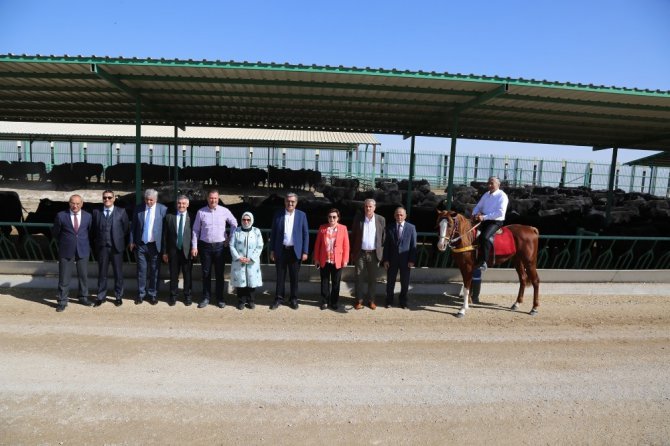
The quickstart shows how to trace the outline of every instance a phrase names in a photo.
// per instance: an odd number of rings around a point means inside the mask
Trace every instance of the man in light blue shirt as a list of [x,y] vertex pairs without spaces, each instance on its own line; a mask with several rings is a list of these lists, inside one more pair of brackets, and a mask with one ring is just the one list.
[[507,206],[509,201],[507,196],[500,188],[500,181],[497,177],[493,176],[488,179],[488,187],[489,191],[483,195],[473,210],[473,220],[480,223],[479,229],[480,231],[479,243],[481,256],[478,261],[476,267],[479,267],[484,272],[487,268],[487,262],[494,234],[504,223]]

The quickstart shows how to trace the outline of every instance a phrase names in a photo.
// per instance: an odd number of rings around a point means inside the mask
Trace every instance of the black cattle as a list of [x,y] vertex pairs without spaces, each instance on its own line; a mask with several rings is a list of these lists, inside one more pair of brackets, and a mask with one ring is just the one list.
[[39,181],[46,181],[46,166],[44,162],[21,162],[17,161],[15,162],[11,162],[10,166],[6,170],[4,176],[3,174],[4,179],[12,179],[25,180],[28,175],[39,175]]
[[103,165],[99,163],[75,162],[73,165],[73,169],[78,175],[82,175],[86,178],[88,182],[91,182],[92,177],[95,176],[97,179],[97,183],[101,182],[103,171]]
[[10,171],[10,162],[2,160],[0,160],[0,176],[3,180],[7,179],[7,175]]
[[105,170],[105,182],[108,184],[116,181],[127,184],[134,183],[135,177],[135,172],[136,167],[135,163],[121,163],[117,164],[108,166]]
[[[142,163],[142,178],[144,183],[147,184],[151,183],[154,184],[159,183],[165,181],[169,181],[174,179],[174,167],[170,166],[150,164]],[[176,168],[178,169],[178,175],[180,175],[180,168]]]
[[87,176],[79,170],[74,168],[74,165],[67,163],[53,166],[47,177],[54,185],[57,190],[75,189],[76,188],[85,187],[87,183]]
[[[23,208],[20,201],[19,195],[14,191],[0,191],[0,221],[7,222],[23,222]],[[8,236],[11,232],[13,226],[2,226],[2,231],[5,236]],[[19,234],[23,235],[24,231],[23,227],[16,227]]]
[[216,169],[217,166],[187,166],[181,170],[179,177],[185,181],[196,181],[204,183],[212,184],[214,183],[218,173]]

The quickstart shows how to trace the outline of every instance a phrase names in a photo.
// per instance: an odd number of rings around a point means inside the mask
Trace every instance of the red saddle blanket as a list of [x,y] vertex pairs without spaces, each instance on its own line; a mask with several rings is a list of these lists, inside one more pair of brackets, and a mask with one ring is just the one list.
[[496,256],[507,256],[512,255],[516,253],[516,248],[514,238],[512,232],[506,227],[502,227],[498,232],[497,230],[494,240],[494,251]]

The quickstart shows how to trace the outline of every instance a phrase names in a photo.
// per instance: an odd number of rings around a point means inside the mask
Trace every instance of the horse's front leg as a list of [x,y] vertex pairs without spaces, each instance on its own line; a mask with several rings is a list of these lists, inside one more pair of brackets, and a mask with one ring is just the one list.
[[471,303],[470,292],[472,281],[472,271],[465,269],[461,269],[461,273],[463,278],[463,304],[461,308],[457,313],[456,317],[461,318],[465,316],[465,314],[469,307],[469,303]]

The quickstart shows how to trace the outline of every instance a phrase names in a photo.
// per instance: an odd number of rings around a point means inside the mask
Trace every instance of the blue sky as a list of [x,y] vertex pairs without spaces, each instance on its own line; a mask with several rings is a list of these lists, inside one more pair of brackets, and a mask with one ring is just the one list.
[[[474,1],[364,1],[339,0],[335,2],[305,1],[214,1],[194,0],[187,2],[124,0],[91,1],[63,0],[58,2],[30,0],[0,0],[0,53],[138,57],[250,61],[391,68],[566,81],[609,86],[670,90],[670,0]],[[502,143],[460,140],[457,152],[520,156],[541,156],[554,159],[591,159],[595,161],[609,161],[612,151],[592,152],[590,148]],[[417,138],[417,150],[435,151],[449,148],[450,140],[434,138]],[[408,147],[409,143],[400,137],[379,135],[384,148]],[[621,150],[618,159],[623,162],[647,155],[651,152]]]

